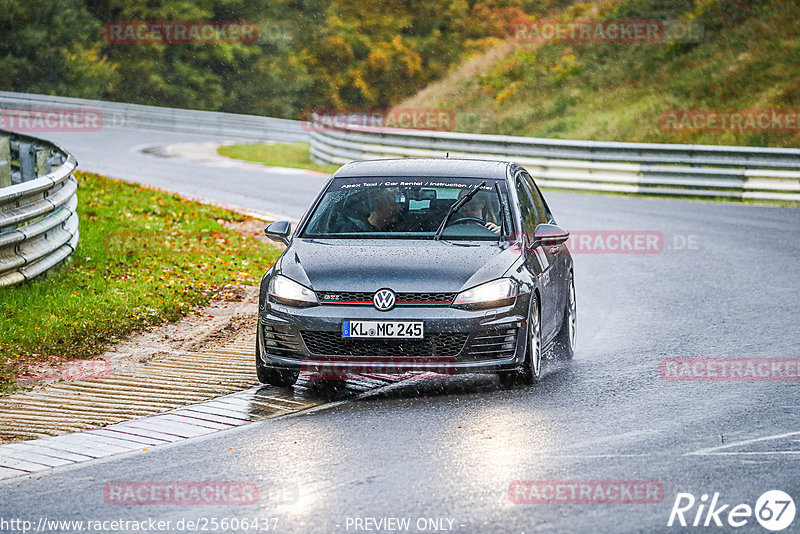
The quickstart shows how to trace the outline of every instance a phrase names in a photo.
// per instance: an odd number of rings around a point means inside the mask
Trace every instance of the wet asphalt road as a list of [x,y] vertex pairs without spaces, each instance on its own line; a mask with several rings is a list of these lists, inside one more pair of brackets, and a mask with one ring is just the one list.
[[[409,532],[421,531],[418,519],[445,518],[436,525],[458,532],[643,532],[696,531],[666,526],[677,493],[719,494],[719,504],[754,504],[762,493],[773,488],[788,492],[800,506],[800,382],[665,381],[658,370],[664,357],[800,358],[800,212],[796,209],[545,192],[559,223],[570,230],[653,230],[664,235],[664,251],[651,254],[574,254],[579,315],[577,351],[574,361],[547,365],[540,385],[503,390],[492,375],[405,381],[346,403],[148,450],[0,482],[0,518],[171,520],[173,532],[179,519],[276,518],[278,532],[364,532],[355,519],[410,518]],[[138,154],[127,147],[187,140],[187,136],[125,132],[109,137],[109,146],[86,145],[77,137],[62,142],[77,155],[82,167],[193,194],[274,212],[288,194],[279,173],[239,169],[216,187],[212,167]],[[112,481],[201,481],[254,481],[260,490],[257,503],[241,505],[118,505],[105,502],[103,488]],[[648,504],[514,504],[508,488],[516,480],[565,481],[652,481],[664,488],[661,502]],[[307,203],[322,184],[317,176],[304,177],[290,195]],[[743,528],[711,528],[707,531],[767,532],[751,516]],[[305,206],[300,200],[283,206],[283,212],[297,217]],[[784,533],[800,531],[799,517]],[[698,509],[695,505],[685,516],[691,524]]]
[[325,183],[325,175],[296,172],[276,171],[266,167],[255,165],[241,166],[231,159],[230,164],[155,156],[142,150],[177,143],[222,141],[218,137],[179,133],[105,129],[97,132],[54,132],[48,135],[48,139],[61,145],[77,158],[80,169],[153,186],[187,195],[297,219],[302,215],[310,202]]

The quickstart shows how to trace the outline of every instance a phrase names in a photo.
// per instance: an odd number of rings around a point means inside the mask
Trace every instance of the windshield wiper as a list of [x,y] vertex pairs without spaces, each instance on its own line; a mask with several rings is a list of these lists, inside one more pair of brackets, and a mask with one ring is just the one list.
[[482,187],[486,185],[486,180],[482,182],[463,197],[454,202],[450,208],[444,219],[439,226],[434,236],[434,240],[439,240],[441,234],[445,228],[451,216],[468,202],[480,191]]
[[501,234],[499,237],[500,240],[507,236],[506,229],[506,211],[505,204],[502,198],[499,187],[498,182],[495,182],[495,190],[497,194],[500,207],[500,214],[501,226],[500,228]]

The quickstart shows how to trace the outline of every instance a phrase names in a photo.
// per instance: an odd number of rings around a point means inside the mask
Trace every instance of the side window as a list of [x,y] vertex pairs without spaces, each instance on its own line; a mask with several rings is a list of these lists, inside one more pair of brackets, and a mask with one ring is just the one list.
[[549,222],[550,217],[548,211],[546,209],[540,193],[532,179],[527,173],[521,173],[524,178],[531,193],[532,198],[537,214],[537,220],[539,224],[545,224]]
[[544,207],[544,208],[548,222],[555,224],[555,220],[549,207],[540,190],[534,182],[534,190],[538,195]]
[[519,200],[524,232],[528,238],[531,238],[538,223],[536,212],[530,196],[527,185],[521,175],[518,174],[515,183],[517,196]]
[[[526,247],[532,242],[535,229],[539,222],[532,198],[534,198],[524,177],[524,173],[517,174],[516,184],[517,194],[520,204],[520,209],[523,220],[524,230],[526,237]],[[548,269],[549,261],[540,246],[529,250],[536,258],[542,271]]]

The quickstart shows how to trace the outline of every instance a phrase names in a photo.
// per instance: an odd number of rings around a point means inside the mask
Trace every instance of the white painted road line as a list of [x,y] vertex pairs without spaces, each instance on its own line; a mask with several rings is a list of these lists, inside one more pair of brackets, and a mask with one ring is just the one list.
[[[88,456],[94,459],[112,455],[114,451],[103,450],[86,446],[85,444],[80,444],[69,442],[65,442],[61,441],[53,443],[49,441],[53,438],[45,438],[43,439],[30,441],[40,446],[50,448],[54,450],[70,452],[84,456]],[[0,446],[0,453],[2,453],[3,448]]]
[[3,450],[3,456],[7,458],[12,458],[29,462],[36,463],[51,467],[56,467],[70,464],[75,462],[66,459],[43,455],[35,452],[25,450],[13,449]]
[[53,449],[34,444],[30,442],[15,443],[4,446],[3,451],[16,450],[34,452],[47,456],[51,456],[56,458],[60,458],[74,462],[79,462],[93,459],[93,457],[74,453],[66,451]]
[[48,469],[51,467],[47,465],[29,462],[5,456],[0,456],[0,467],[4,467],[31,472],[36,472]]
[[225,414],[222,412],[233,413],[238,413],[240,416],[244,413],[249,413],[249,409],[244,412],[242,411],[243,406],[239,406],[228,403],[226,403],[215,401],[209,401],[202,404],[202,406],[220,411],[221,416]]
[[125,433],[115,429],[107,428],[102,429],[97,429],[85,432],[86,434],[103,436],[108,437],[112,437],[129,440],[136,443],[146,446],[151,446],[163,444],[171,442],[171,440],[164,439]]
[[126,450],[131,450],[139,447],[140,443],[126,439],[122,436],[118,437],[112,437],[101,435],[89,435],[85,433],[80,433],[73,436],[79,439],[83,439],[84,441],[88,441],[94,444],[98,443],[104,446],[110,446]]
[[[711,447],[688,453],[685,455],[705,455],[718,453],[717,451],[734,447],[737,447],[765,441],[789,438],[800,435],[800,431],[793,431],[793,432],[750,439],[719,446]],[[739,454],[738,452],[734,454]]]
[[173,413],[177,415],[203,419],[227,424],[231,426],[237,426],[245,424],[249,422],[249,420],[247,420],[236,418],[205,412],[193,408],[191,409],[185,409],[175,410]]
[[170,421],[156,421],[150,418],[143,419],[121,424],[120,428],[125,429],[127,428],[151,430],[174,435],[184,438],[196,437],[213,432],[213,430],[205,428],[184,425]]
[[16,469],[13,469],[5,467],[0,467],[0,479],[11,478],[27,474],[29,472]]
[[186,424],[215,430],[224,430],[232,428],[232,425],[224,424],[183,415],[165,415],[158,418],[162,421],[174,421],[178,423]]
[[163,432],[159,432],[142,428],[127,426],[123,427],[123,426],[114,425],[105,429],[121,435],[119,437],[125,438],[129,437],[133,438],[138,437],[157,439],[163,442],[173,442],[184,438],[173,434],[166,434]]
[[252,422],[253,418],[249,415],[244,414],[240,411],[223,408],[206,403],[200,403],[202,404],[192,405],[178,410],[176,411],[189,410],[204,414],[208,414],[225,418],[238,420],[244,423]]
[[121,452],[127,452],[134,447],[123,446],[107,443],[104,438],[96,437],[85,437],[80,433],[56,437],[49,440],[48,446],[56,446],[69,445],[81,447],[97,451],[105,451],[113,454]]
[[800,455],[800,451],[741,451],[739,452],[715,452],[705,453],[702,455],[713,456],[744,456],[748,455],[752,456],[765,455],[789,455],[796,454]]

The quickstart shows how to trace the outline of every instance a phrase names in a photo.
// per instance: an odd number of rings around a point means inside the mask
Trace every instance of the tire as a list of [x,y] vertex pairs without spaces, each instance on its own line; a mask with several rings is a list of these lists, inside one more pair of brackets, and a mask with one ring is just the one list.
[[260,341],[257,334],[256,345],[256,371],[259,382],[270,385],[280,387],[287,387],[295,384],[299,377],[299,370],[283,369],[270,366],[263,363],[261,357]]
[[542,352],[540,311],[538,303],[538,299],[535,294],[531,298],[531,303],[529,311],[528,327],[526,331],[527,338],[526,343],[526,352],[525,359],[521,368],[509,371],[504,371],[497,374],[503,386],[511,386],[519,384],[530,385],[537,384],[541,377],[542,367]]
[[573,274],[570,273],[568,289],[568,296],[561,327],[554,341],[553,351],[556,359],[565,360],[571,360],[574,354],[577,325],[577,309]]

